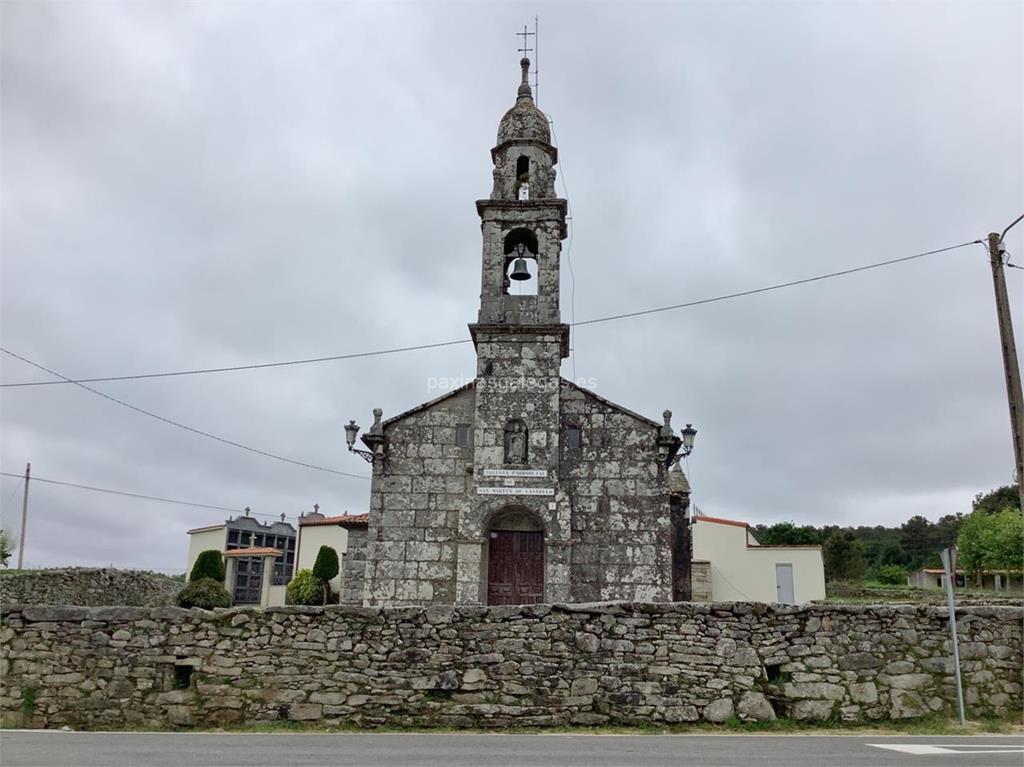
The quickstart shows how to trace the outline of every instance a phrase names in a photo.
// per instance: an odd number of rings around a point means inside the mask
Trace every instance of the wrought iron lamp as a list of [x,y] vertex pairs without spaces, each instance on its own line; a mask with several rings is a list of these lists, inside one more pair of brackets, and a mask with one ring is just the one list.
[[682,446],[680,454],[680,457],[685,458],[692,452],[697,431],[691,426],[693,425],[688,423],[685,428],[681,431],[682,435]]
[[678,450],[668,463],[669,468],[677,463],[691,454],[693,450],[695,438],[697,431],[688,423],[685,428],[681,430],[682,440]]
[[361,457],[367,462],[372,463],[374,459],[374,454],[372,451],[356,448],[355,443],[360,427],[356,424],[355,420],[351,420],[344,426],[346,437],[347,446],[349,451]]

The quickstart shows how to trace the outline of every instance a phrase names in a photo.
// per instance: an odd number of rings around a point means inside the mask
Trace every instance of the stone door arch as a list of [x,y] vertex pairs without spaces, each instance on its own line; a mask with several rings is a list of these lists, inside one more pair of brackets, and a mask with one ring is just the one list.
[[486,596],[488,605],[539,603],[544,601],[545,535],[543,523],[534,515],[525,509],[514,507],[506,507],[493,516],[487,527],[486,537],[488,544]]

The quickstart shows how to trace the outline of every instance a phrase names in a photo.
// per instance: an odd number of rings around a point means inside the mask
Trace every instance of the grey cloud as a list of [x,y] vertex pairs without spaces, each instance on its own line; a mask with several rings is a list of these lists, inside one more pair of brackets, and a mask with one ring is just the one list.
[[[2,10],[2,335],[4,345],[72,376],[114,374],[347,353],[466,337],[479,295],[479,229],[472,203],[490,192],[489,152],[500,116],[513,102],[517,73],[514,31],[529,19],[518,5],[5,3]],[[751,288],[960,242],[1004,225],[1023,209],[1021,7],[1010,5],[698,4],[542,5],[541,106],[552,116],[572,209],[576,320]],[[980,246],[922,261],[762,296],[574,330],[575,375],[595,378],[600,393],[651,416],[668,407],[701,430],[690,467],[698,505],[709,512],[759,521],[886,523],[965,510],[973,493],[1010,481],[1012,463],[989,275]],[[41,476],[272,513],[366,508],[368,483],[270,461],[165,426],[68,386],[2,391],[3,470],[19,473],[28,459]],[[429,398],[427,378],[473,374],[471,344],[429,351],[259,372],[97,386],[132,403],[249,445],[358,474],[367,467],[344,451],[341,423],[380,406],[390,415]],[[221,514],[36,485],[27,555],[31,564],[106,563],[184,568],[186,528],[215,521]],[[34,379],[42,374],[4,357],[3,381]],[[1020,308],[1021,271],[1010,271],[1014,307]],[[4,525],[17,527],[18,502],[2,509]],[[563,269],[563,318],[570,319],[568,270]],[[1024,252],[1024,227],[1009,242],[1011,252]],[[6,503],[16,482],[4,479],[0,497]]]

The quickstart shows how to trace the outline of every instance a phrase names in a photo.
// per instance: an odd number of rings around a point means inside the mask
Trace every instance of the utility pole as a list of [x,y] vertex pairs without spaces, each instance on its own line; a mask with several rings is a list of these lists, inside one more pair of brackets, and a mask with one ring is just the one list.
[[23,569],[23,560],[26,532],[30,474],[31,464],[27,462],[24,479],[23,503],[20,534],[19,537],[18,563],[18,570]]
[[1012,226],[1022,219],[1018,218],[1002,234],[992,233],[988,234],[988,242],[995,296],[996,308],[1001,344],[1015,458],[1015,476],[1022,510],[1024,508],[1024,398],[1022,394],[1021,381],[1005,278],[1003,256],[1005,252],[1003,237]]

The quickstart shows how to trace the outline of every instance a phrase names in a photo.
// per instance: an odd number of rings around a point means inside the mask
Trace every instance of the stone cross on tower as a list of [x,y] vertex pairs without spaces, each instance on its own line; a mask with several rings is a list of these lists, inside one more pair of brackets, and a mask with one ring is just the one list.
[[517,36],[521,36],[523,39],[523,47],[519,48],[518,52],[522,53],[524,59],[526,58],[528,53],[533,52],[533,48],[528,47],[529,37],[534,35],[537,33],[528,31],[528,27],[524,24],[523,32],[516,33]]

